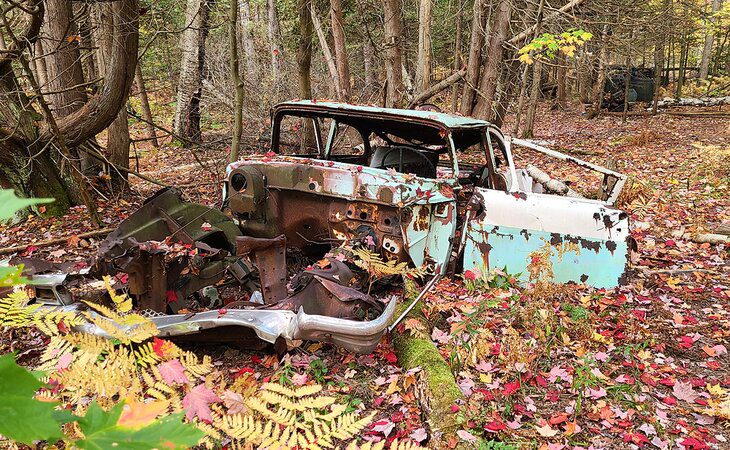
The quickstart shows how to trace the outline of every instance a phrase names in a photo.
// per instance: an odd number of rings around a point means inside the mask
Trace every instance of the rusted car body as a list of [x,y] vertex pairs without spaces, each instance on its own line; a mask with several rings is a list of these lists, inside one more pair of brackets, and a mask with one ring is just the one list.
[[[184,336],[213,331],[217,338],[236,335],[236,329],[267,343],[288,343],[308,339],[332,342],[353,351],[370,352],[393,321],[396,300],[387,301],[372,295],[352,261],[332,255],[337,248],[365,247],[385,260],[408,264],[433,278],[468,270],[485,274],[496,268],[526,278],[532,253],[549,247],[553,281],[563,283],[572,282],[607,288],[620,284],[625,276],[630,241],[627,215],[612,207],[625,180],[623,175],[524,141],[509,139],[488,122],[430,111],[403,110],[310,101],[285,102],[273,108],[271,150],[228,165],[220,210],[183,201],[179,191],[163,190],[119,226],[103,243],[94,267],[97,274],[129,274],[128,290],[136,298],[138,309],[147,310],[165,336]],[[548,155],[602,173],[607,187],[605,201],[546,194],[525,170],[515,168],[511,152],[514,145],[527,146]],[[216,292],[229,284],[245,287],[247,299],[223,305]],[[84,330],[104,334],[90,325]],[[430,280],[422,293],[436,284]],[[462,160],[464,154],[471,155],[469,163]]]

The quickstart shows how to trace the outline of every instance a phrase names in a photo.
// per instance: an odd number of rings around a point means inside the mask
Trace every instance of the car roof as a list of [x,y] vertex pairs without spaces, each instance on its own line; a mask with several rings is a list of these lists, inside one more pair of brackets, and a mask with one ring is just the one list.
[[392,119],[415,119],[430,122],[445,128],[454,130],[463,129],[486,128],[491,124],[486,121],[458,115],[431,111],[380,107],[367,105],[357,105],[335,102],[311,100],[296,100],[281,103],[275,106],[274,110],[296,110],[300,108],[310,111],[323,112],[331,112],[337,114],[346,114],[350,116],[364,115],[385,115]]

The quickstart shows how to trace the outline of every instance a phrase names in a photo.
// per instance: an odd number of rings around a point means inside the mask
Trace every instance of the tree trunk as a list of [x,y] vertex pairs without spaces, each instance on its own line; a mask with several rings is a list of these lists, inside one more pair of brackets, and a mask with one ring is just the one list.
[[240,146],[243,127],[243,104],[244,88],[243,81],[240,74],[240,67],[237,30],[238,28],[238,5],[237,0],[230,0],[229,13],[229,41],[230,63],[231,81],[234,87],[235,93],[233,132],[231,150],[229,156],[229,161],[234,162],[238,160],[240,152]]
[[267,0],[267,30],[271,54],[271,65],[273,85],[278,88],[279,79],[280,75],[279,60],[281,56],[281,49],[279,43],[280,30],[279,29],[279,22],[277,13],[275,0]]
[[135,81],[140,99],[144,119],[147,121],[147,131],[148,137],[155,148],[159,148],[159,142],[156,135],[156,131],[153,124],[154,122],[142,72],[141,63],[141,59],[140,59],[135,69]]
[[44,52],[42,42],[39,38],[34,45],[34,52],[35,54],[33,59],[35,66],[39,84],[43,90],[48,90],[48,79],[46,62],[43,56]]
[[489,120],[493,117],[493,104],[495,97],[497,85],[500,74],[500,68],[503,62],[504,56],[504,44],[506,40],[510,22],[512,7],[510,0],[500,0],[498,4],[493,27],[493,32],[490,40],[487,54],[489,57],[484,68],[484,72],[479,85],[480,95],[473,110],[472,109],[472,116]]
[[608,56],[608,39],[609,25],[604,25],[601,36],[601,45],[599,58],[598,75],[595,83],[593,87],[592,100],[593,104],[590,112],[587,117],[590,119],[596,117],[600,112],[602,107],[604,94],[603,93],[606,75],[606,67]]
[[557,60],[558,67],[557,68],[556,77],[557,91],[556,96],[557,106],[562,110],[566,109],[567,105],[566,80],[567,64],[567,60],[564,55],[561,54]]
[[463,115],[469,115],[473,109],[475,96],[475,88],[478,83],[481,64],[481,52],[484,41],[484,37],[490,33],[485,29],[487,25],[486,15],[484,9],[484,0],[474,0],[472,25],[467,66],[467,70],[462,94],[460,112]]
[[[127,113],[125,107],[127,98],[118,112],[116,117],[107,129],[107,137],[106,154],[109,161],[113,166],[108,168],[112,186],[124,188],[128,176],[127,171],[117,169],[129,169],[129,151],[131,142],[129,133]],[[111,60],[114,32],[114,18],[118,11],[118,7],[113,3],[95,3],[98,13],[97,34],[95,40],[99,46],[99,50],[96,54],[98,60],[97,66],[101,75],[107,78],[114,68],[111,64]]]
[[253,31],[254,24],[252,20],[251,9],[249,0],[239,0],[239,5],[241,16],[241,42],[245,57],[246,76],[250,80],[255,80],[257,77],[256,62],[256,55]]
[[[540,93],[542,70],[542,62],[538,59],[533,63],[532,80],[528,110],[526,116],[525,128],[523,131],[523,137],[530,138],[533,136],[534,122],[536,113],[536,109]],[[533,39],[536,39],[540,35],[541,31],[544,2],[545,1],[541,0],[537,9],[536,22],[535,22]]]
[[[463,0],[457,0],[456,4],[455,21],[456,22],[454,44],[454,53],[453,68],[455,72],[461,70],[462,62],[461,49],[462,45],[461,41],[462,37],[462,16]],[[459,84],[455,83],[452,88],[451,95],[451,110],[455,113],[458,109],[458,100]]]
[[181,44],[182,58],[177,90],[177,100],[173,126],[175,133],[187,142],[196,142],[201,140],[200,119],[200,106],[202,91],[202,80],[204,75],[205,43],[208,33],[208,23],[210,8],[210,0],[188,0],[185,15],[185,22],[187,26],[181,36]]
[[374,48],[369,36],[365,36],[362,49],[363,56],[364,81],[365,85],[363,90],[366,95],[375,85],[376,79],[374,72],[373,58],[374,56]]
[[430,84],[431,72],[431,32],[432,0],[420,0],[419,11],[418,46],[418,50],[416,66],[416,91],[421,92],[427,90]]
[[405,91],[403,83],[402,70],[403,64],[401,47],[402,43],[401,3],[400,0],[384,0],[384,11],[386,58],[386,82],[385,107],[401,107]]
[[536,109],[540,93],[542,70],[542,64],[539,59],[533,63],[532,80],[528,109],[525,119],[525,127],[522,134],[522,138],[532,138],[534,134],[534,124],[536,113]]
[[720,0],[712,0],[711,15],[706,25],[707,29],[705,37],[703,51],[702,50],[699,78],[701,80],[706,80],[709,73],[709,69],[712,52],[712,48],[714,43],[714,24],[716,20],[714,16],[720,8]]
[[299,18],[299,35],[298,59],[299,89],[299,96],[303,99],[312,99],[311,74],[312,46],[313,33],[312,8],[312,0],[298,0]]
[[326,38],[325,34],[320,21],[316,13],[315,6],[314,4],[310,2],[310,11],[313,25],[316,31],[322,52],[329,71],[332,82],[330,86],[331,90],[330,92],[334,92],[337,98],[341,98],[340,85],[338,78],[339,78],[336,65],[328,44]]
[[683,86],[685,81],[686,75],[686,67],[688,55],[689,45],[689,41],[687,33],[685,32],[682,38],[680,54],[679,69],[679,73],[677,82],[676,87],[675,96],[677,99],[681,98]]
[[332,25],[332,32],[338,78],[342,100],[349,101],[351,96],[351,90],[349,64],[346,46],[346,39],[344,29],[344,21],[341,0],[330,0],[330,13]]
[[72,204],[66,184],[61,177],[56,163],[51,157],[51,151],[48,147],[43,151],[44,143],[38,140],[38,131],[35,121],[37,113],[28,106],[31,102],[17,83],[11,64],[0,64],[0,180],[4,186],[11,185],[19,195],[26,197],[54,198],[56,202],[46,205],[46,215],[63,215]]
[[67,0],[46,0],[46,14],[44,25],[47,34],[48,40],[44,46],[49,54],[46,58],[48,77],[49,102],[56,117],[63,117],[79,109],[86,101],[86,94],[83,86],[84,80],[79,44],[80,39],[75,21],[73,19],[72,2]]

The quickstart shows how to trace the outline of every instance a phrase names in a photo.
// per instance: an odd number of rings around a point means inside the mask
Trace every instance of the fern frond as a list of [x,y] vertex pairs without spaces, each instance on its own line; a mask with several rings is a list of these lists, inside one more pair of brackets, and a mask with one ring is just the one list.
[[116,310],[123,314],[131,311],[133,304],[131,299],[125,294],[120,295],[112,288],[109,276],[104,276],[103,279],[106,289],[115,306]]
[[38,304],[28,305],[29,299],[28,293],[24,290],[19,290],[9,294],[7,297],[0,299],[0,327],[20,328],[32,325],[32,319],[36,311],[41,306]]

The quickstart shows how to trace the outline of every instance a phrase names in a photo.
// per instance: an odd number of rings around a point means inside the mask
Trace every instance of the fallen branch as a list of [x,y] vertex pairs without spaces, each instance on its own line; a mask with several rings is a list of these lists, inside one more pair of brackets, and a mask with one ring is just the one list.
[[429,88],[415,95],[413,99],[408,103],[408,108],[412,108],[427,100],[446,89],[462,78],[467,73],[465,68],[458,71],[438,82],[434,84]]
[[50,239],[29,244],[12,246],[3,248],[0,248],[0,255],[8,254],[26,250],[28,247],[32,246],[40,248],[60,244],[65,244],[70,238],[75,237],[82,239],[95,237],[108,234],[115,229],[113,228],[105,228],[75,235],[58,238]]
[[720,244],[730,244],[730,236],[722,234],[708,233],[703,233],[699,234],[692,234],[688,235],[690,240],[696,243],[708,243],[713,245]]
[[542,185],[547,190],[553,193],[575,198],[585,198],[573,190],[563,182],[552,178],[546,173],[533,165],[528,165],[526,168],[527,173],[536,181]]

